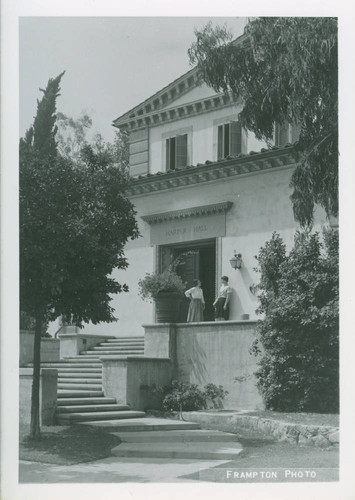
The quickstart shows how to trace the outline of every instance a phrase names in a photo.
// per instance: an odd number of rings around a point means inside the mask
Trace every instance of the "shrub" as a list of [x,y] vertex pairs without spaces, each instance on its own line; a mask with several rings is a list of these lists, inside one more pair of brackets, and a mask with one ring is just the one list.
[[228,391],[224,390],[223,386],[221,385],[217,386],[213,383],[209,383],[204,387],[205,405],[207,408],[209,400],[212,404],[212,408],[217,408],[221,406],[221,400],[222,400],[229,394]]
[[144,279],[139,280],[138,284],[140,288],[139,294],[143,300],[155,300],[160,292],[173,292],[178,293],[182,295],[186,289],[185,284],[182,280],[181,277],[176,274],[174,270],[169,269],[161,273],[147,273]]
[[157,388],[154,384],[150,389],[153,393],[159,393],[163,395],[162,405],[164,410],[171,412],[177,411],[181,420],[182,418],[182,411],[192,411],[207,408],[208,404],[208,401],[211,401],[214,408],[218,407],[216,400],[223,400],[228,393],[221,385],[217,386],[214,384],[210,383],[205,386],[203,390],[199,389],[198,385],[187,382],[181,382],[174,379],[169,385]]
[[339,370],[338,349],[339,314],[338,309],[338,233],[333,230],[324,230],[322,243],[319,234],[306,231],[296,233],[293,249],[286,256],[286,248],[280,236],[274,232],[271,240],[261,249],[257,258],[261,275],[259,290],[259,306],[256,312],[264,316],[258,325],[258,338],[252,349],[256,353],[262,353],[256,374],[267,408],[282,411],[338,412],[339,405],[338,368]]
[[168,268],[162,272],[147,273],[144,278],[138,281],[139,289],[140,289],[139,294],[142,299],[151,301],[156,299],[160,292],[174,292],[183,295],[186,289],[186,284],[176,272],[176,268],[180,265],[184,263],[183,257],[195,253],[194,251],[187,251],[182,254],[170,264]]

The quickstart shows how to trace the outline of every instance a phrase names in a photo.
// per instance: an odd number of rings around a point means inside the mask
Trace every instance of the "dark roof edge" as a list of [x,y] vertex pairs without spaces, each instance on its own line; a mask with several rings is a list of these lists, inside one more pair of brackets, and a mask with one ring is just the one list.
[[240,165],[258,160],[267,160],[285,155],[285,154],[294,156],[294,161],[297,161],[297,152],[295,151],[294,144],[287,144],[281,148],[274,146],[269,149],[264,148],[259,152],[252,151],[247,154],[241,154],[231,158],[217,161],[207,161],[202,164],[192,165],[165,172],[157,172],[153,174],[149,173],[143,176],[140,176],[136,178],[131,178],[132,186],[144,184],[153,181],[173,178],[182,176],[186,174],[205,172],[220,166],[226,167],[237,164]]

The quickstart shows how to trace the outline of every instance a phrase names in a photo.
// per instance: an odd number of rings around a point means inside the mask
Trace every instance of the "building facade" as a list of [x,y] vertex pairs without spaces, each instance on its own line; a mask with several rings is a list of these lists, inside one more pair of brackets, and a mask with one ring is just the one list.
[[[205,321],[213,320],[213,304],[222,275],[227,275],[233,290],[229,320],[256,319],[257,300],[254,286],[260,280],[254,269],[257,263],[255,257],[260,249],[275,231],[279,232],[288,247],[292,246],[296,228],[290,200],[290,178],[297,162],[297,155],[291,144],[297,140],[298,130],[290,125],[276,126],[272,146],[257,140],[253,134],[243,129],[238,121],[241,104],[233,102],[228,96],[219,94],[199,82],[197,72],[193,69],[114,121],[115,127],[130,132],[130,171],[132,182],[128,195],[135,207],[141,237],[128,243],[124,252],[130,265],[126,271],[118,271],[114,274],[121,283],[127,283],[130,291],[112,298],[118,322],[107,325],[87,325],[83,332],[116,335],[143,335],[142,325],[155,322],[154,304],[142,301],[138,294],[138,281],[148,273],[163,269],[179,255],[188,253],[179,272],[189,288],[194,278],[201,279],[206,302]],[[242,268],[233,270],[229,262],[235,252],[242,254]],[[316,215],[316,227],[326,223],[326,216],[320,209]],[[187,302],[181,307],[180,322],[186,322]]]

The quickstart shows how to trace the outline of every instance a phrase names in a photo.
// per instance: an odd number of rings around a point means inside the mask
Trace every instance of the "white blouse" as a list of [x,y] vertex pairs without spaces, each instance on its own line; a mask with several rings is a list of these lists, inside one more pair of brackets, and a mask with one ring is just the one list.
[[227,285],[222,285],[219,291],[219,293],[218,297],[221,298],[227,298],[227,295],[231,293],[232,293],[231,287]]
[[193,287],[185,292],[185,296],[189,298],[191,297],[195,299],[201,299],[203,303],[204,302],[204,298],[202,289],[199,287]]

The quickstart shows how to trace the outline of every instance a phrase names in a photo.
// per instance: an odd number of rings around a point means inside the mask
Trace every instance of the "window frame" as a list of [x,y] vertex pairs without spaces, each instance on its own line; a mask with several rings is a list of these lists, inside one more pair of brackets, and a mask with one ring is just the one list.
[[[176,170],[176,168],[180,168],[184,166],[188,166],[191,162],[192,154],[192,126],[183,128],[177,129],[162,134],[162,171]],[[186,136],[185,159],[186,160],[182,163],[186,163],[186,165],[179,164],[178,159],[178,139],[176,138]],[[171,151],[168,152],[172,139],[175,143],[174,147],[175,149],[174,159],[175,163],[174,168],[170,169],[170,163]],[[168,160],[168,153],[169,155],[169,163]],[[179,155],[183,157],[185,155]]]
[[[234,119],[230,119],[217,124],[217,161],[225,158],[229,156],[235,156],[241,153],[243,148],[243,131],[239,120]],[[233,141],[233,136],[235,127],[232,127],[234,123],[238,128],[238,137],[236,136],[237,140]]]

